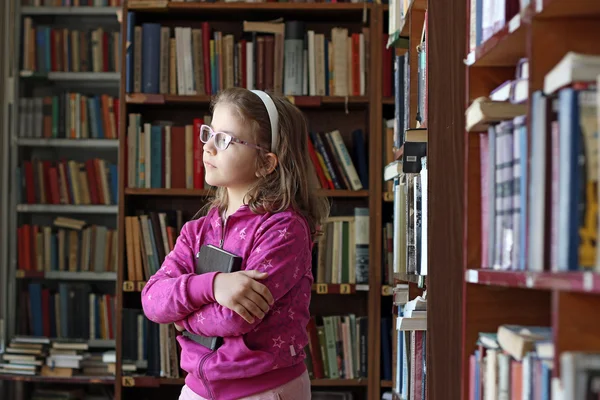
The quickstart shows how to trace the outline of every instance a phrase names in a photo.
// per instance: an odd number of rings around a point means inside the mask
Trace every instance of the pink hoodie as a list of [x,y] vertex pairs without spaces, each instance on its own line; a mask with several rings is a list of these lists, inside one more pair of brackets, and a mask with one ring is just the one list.
[[[305,370],[303,349],[308,342],[306,328],[309,318],[309,308],[313,278],[311,273],[312,245],[308,224],[300,214],[290,211],[273,214],[254,214],[247,206],[243,206],[224,222],[214,207],[206,216],[185,224],[172,252],[168,254],[160,270],[150,278],[142,292],[142,306],[147,317],[156,323],[167,324],[177,322],[191,333],[224,337],[223,345],[214,352],[180,335],[176,338],[181,346],[181,368],[188,372],[185,382],[193,391],[204,398],[224,400],[241,398],[277,387],[301,375]],[[276,301],[264,318],[249,324],[234,312],[216,303],[213,293],[213,280],[216,273],[194,275],[195,257],[201,246],[209,244],[219,246],[243,258],[242,269],[265,271],[270,275],[259,282],[266,285]]]

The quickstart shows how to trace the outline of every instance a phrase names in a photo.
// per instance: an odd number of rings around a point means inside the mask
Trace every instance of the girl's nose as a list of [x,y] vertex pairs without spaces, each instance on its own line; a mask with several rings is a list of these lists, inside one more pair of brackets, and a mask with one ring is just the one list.
[[204,151],[213,155],[215,155],[217,151],[216,147],[214,143],[214,136],[213,136],[203,145],[203,149]]

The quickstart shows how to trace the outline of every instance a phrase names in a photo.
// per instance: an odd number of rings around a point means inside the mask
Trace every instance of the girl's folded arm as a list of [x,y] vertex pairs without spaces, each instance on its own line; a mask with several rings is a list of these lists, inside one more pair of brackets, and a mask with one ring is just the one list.
[[166,257],[161,267],[147,282],[142,292],[142,307],[147,318],[157,323],[172,323],[183,319],[204,305],[215,301],[213,294],[213,282],[215,273],[199,275],[194,274],[195,264],[195,259],[193,250],[190,244],[192,236],[190,223],[186,223],[182,229],[174,248]]
[[[260,237],[255,241],[252,252],[246,263],[246,270],[256,270],[269,273],[267,278],[258,281],[266,286],[272,294],[275,304],[269,312],[281,312],[277,307],[277,301],[287,293],[310,270],[311,260],[311,251],[310,234],[304,222],[297,217],[294,218],[280,219],[264,230]],[[251,331],[262,321],[257,318],[251,325],[235,312],[214,302],[203,306],[179,323],[189,332],[206,336],[214,336],[227,337],[243,335]]]

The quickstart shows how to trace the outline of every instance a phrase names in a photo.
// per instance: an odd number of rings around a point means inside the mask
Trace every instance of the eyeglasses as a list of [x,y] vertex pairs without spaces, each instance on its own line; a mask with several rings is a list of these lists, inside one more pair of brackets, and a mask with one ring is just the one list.
[[214,136],[214,143],[216,148],[220,151],[226,150],[231,142],[237,143],[255,148],[259,150],[267,151],[264,147],[247,142],[234,137],[228,133],[220,132],[215,132],[210,126],[206,125],[201,125],[200,134],[199,134],[201,142],[206,143]]

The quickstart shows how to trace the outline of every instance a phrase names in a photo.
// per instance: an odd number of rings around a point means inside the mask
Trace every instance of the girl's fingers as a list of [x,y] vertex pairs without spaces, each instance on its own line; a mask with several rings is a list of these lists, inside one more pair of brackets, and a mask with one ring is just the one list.
[[247,294],[247,298],[259,307],[264,314],[266,314],[269,310],[269,305],[265,299],[259,294],[253,291],[252,291]]
[[250,313],[252,317],[257,317],[255,318],[263,319],[265,314],[260,307],[249,298],[244,298],[241,302],[242,306]]
[[254,323],[254,319],[250,313],[248,311],[242,304],[238,303],[233,307],[233,311],[235,312],[247,322],[251,324]]

